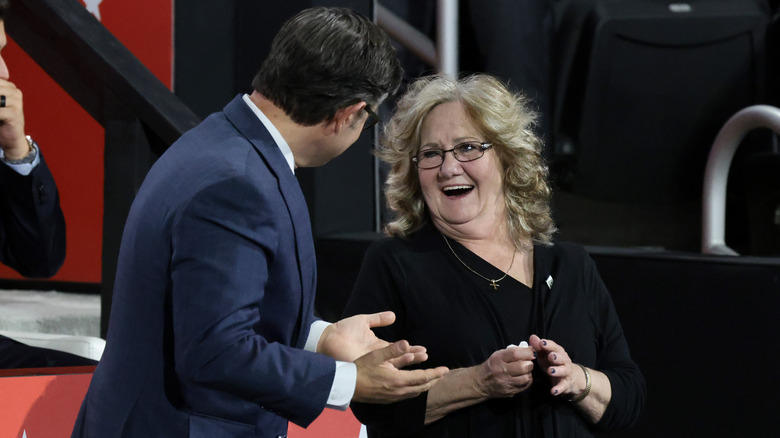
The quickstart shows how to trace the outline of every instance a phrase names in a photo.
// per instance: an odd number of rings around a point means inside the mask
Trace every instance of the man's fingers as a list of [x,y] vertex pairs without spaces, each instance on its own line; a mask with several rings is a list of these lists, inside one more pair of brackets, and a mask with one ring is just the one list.
[[424,346],[410,346],[405,354],[391,359],[389,361],[393,366],[399,369],[403,368],[407,366],[423,362],[428,359],[427,350]]
[[415,373],[415,378],[420,378],[419,382],[428,383],[433,382],[442,377],[450,371],[447,367],[442,366],[436,368],[420,370],[404,371],[405,372]]
[[389,346],[391,344],[390,343],[381,339],[377,339],[376,343],[375,341],[372,349],[385,348]]
[[401,369],[410,365],[420,363],[425,361],[429,358],[425,351],[414,353],[407,353],[401,356],[393,358],[387,361],[396,368]]
[[414,371],[422,371],[426,374],[421,378],[425,379],[414,389],[418,395],[419,394],[428,391],[433,385],[437,383],[440,378],[449,372],[449,369],[446,367],[438,367],[433,369],[419,370]]
[[425,353],[428,351],[427,350],[424,346],[414,345],[409,347],[409,352],[416,354],[419,353]]
[[402,340],[391,344],[383,348],[377,349],[370,352],[365,355],[371,363],[378,364],[383,362],[401,358],[410,351],[410,347],[408,341]]
[[390,359],[388,361],[392,366],[398,369],[404,368],[410,364],[413,359],[413,354],[409,353],[410,354],[405,354],[401,356]]
[[398,381],[398,385],[396,387],[397,395],[407,395],[410,397],[415,396],[430,389],[440,378],[449,372],[448,367],[438,367],[431,369],[404,371],[399,371],[401,377]]
[[445,367],[439,367],[433,369],[405,371],[393,370],[389,375],[384,373],[368,379],[366,387],[362,387],[359,383],[352,401],[375,403],[390,403],[414,397],[428,390],[445,374],[450,371]]
[[367,315],[369,322],[369,326],[373,328],[376,327],[382,327],[391,325],[395,320],[395,316],[394,312],[390,311],[385,311]]

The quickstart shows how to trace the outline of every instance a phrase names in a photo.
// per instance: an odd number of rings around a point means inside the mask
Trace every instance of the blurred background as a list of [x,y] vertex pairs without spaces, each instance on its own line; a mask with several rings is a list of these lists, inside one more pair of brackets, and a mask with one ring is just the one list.
[[[11,0],[12,10],[5,22],[10,44],[2,51],[13,81],[24,93],[27,130],[38,142],[57,182],[68,229],[66,263],[52,280],[26,279],[0,265],[0,288],[15,294],[0,303],[0,329],[19,330],[19,291],[41,291],[43,298],[25,305],[24,319],[47,319],[47,306],[68,307],[68,293],[80,300],[72,306],[83,311],[85,295],[96,303],[72,325],[94,337],[105,334],[119,242],[128,207],[149,166],[179,135],[250,87],[251,81],[281,23],[302,9],[319,5],[346,6],[375,19],[395,40],[405,71],[405,85],[418,76],[441,71],[453,74],[492,73],[529,98],[540,116],[537,132],[543,138],[554,188],[554,215],[560,230],[557,238],[586,244],[612,294],[636,360],[648,377],[648,409],[635,429],[621,436],[772,436],[780,429],[777,373],[771,372],[779,360],[780,326],[780,153],[772,109],[780,106],[780,30],[777,0],[380,0],[321,1],[203,0]],[[318,314],[331,321],[339,316],[367,246],[378,237],[390,214],[383,205],[382,186],[386,169],[371,155],[377,132],[366,134],[344,154],[324,167],[296,171],[309,205],[319,262]],[[711,222],[723,224],[723,240],[707,245],[705,169],[721,128],[741,110],[758,105],[767,112],[734,121],[738,133],[724,148],[736,151],[715,180],[725,195]],[[393,97],[380,108],[385,120],[393,111]],[[67,331],[47,321],[37,331]]]

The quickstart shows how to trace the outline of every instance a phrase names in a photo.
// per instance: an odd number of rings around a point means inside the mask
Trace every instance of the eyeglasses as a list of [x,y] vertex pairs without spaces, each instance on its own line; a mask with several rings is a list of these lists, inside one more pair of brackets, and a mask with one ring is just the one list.
[[363,127],[363,131],[367,130],[375,126],[380,120],[379,116],[367,105],[364,108],[368,114],[368,116],[365,122]]
[[456,145],[452,148],[447,150],[435,149],[429,149],[421,151],[412,159],[419,169],[431,169],[439,167],[443,164],[446,152],[452,152],[455,159],[461,162],[467,162],[476,160],[482,157],[486,150],[490,149],[493,145],[485,142],[465,142]]

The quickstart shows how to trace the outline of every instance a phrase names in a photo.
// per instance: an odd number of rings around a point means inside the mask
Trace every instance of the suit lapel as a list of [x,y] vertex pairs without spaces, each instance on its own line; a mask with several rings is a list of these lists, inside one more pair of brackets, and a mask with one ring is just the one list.
[[[241,134],[245,136],[261,155],[279,181],[280,190],[288,209],[292,221],[295,237],[298,266],[303,294],[301,314],[307,319],[305,309],[311,308],[310,304],[313,299],[316,285],[316,265],[310,221],[306,202],[297,180],[280,150],[267,130],[239,95],[225,107],[223,111],[227,118]],[[301,331],[297,329],[296,334]]]

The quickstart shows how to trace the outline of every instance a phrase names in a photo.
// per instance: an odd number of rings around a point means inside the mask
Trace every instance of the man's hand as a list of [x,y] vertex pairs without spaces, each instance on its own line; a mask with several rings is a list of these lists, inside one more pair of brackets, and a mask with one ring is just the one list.
[[389,343],[376,337],[371,328],[387,326],[395,322],[395,314],[389,311],[365,315],[356,315],[339,321],[328,326],[323,332],[318,343],[316,351],[341,361],[352,362],[358,358],[374,350],[388,346]]
[[0,108],[0,146],[3,150],[6,159],[11,160],[21,159],[31,151],[24,134],[24,121],[22,93],[13,83],[4,79],[0,79],[0,96],[5,96],[5,106]]
[[399,341],[381,349],[370,352],[354,361],[357,369],[357,379],[355,392],[352,401],[371,403],[390,403],[416,396],[428,390],[444,375],[449,371],[446,367],[439,367],[434,369],[412,370],[400,370],[400,368],[427,360],[427,354],[422,346],[411,346],[405,341]]

